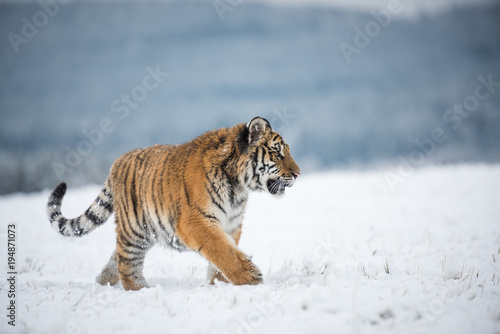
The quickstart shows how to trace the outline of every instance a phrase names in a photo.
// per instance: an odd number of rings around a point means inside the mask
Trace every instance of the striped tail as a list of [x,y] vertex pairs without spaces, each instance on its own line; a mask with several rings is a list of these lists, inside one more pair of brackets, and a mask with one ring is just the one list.
[[97,227],[103,224],[113,213],[113,200],[109,180],[106,180],[105,184],[95,201],[91,205],[81,216],[73,219],[68,219],[63,216],[61,212],[61,208],[62,200],[66,192],[67,186],[65,182],[61,182],[53,191],[48,200],[47,207],[47,213],[52,226],[56,231],[65,236],[74,237],[80,237],[92,231]]

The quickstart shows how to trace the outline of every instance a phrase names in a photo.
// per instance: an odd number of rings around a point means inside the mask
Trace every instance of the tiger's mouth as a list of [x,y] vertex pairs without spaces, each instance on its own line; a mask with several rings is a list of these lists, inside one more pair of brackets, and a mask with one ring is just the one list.
[[273,195],[280,195],[284,194],[285,190],[287,187],[291,187],[293,185],[290,183],[288,183],[279,179],[274,180],[270,179],[267,182],[267,188],[269,192]]

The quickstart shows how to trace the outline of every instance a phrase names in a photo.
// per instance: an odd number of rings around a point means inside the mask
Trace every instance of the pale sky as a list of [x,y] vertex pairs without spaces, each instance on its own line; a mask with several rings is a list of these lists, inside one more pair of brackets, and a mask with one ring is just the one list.
[[[450,8],[458,5],[458,7],[471,4],[480,5],[487,3],[500,2],[500,0],[241,0],[241,3],[246,2],[258,2],[271,3],[279,5],[290,5],[305,6],[313,4],[318,5],[361,10],[380,10],[387,7],[392,1],[399,2],[404,9],[402,14],[411,16],[422,13],[436,13]],[[236,0],[222,0],[229,2],[239,2]]]
[[[393,1],[399,1],[401,5],[405,8],[405,14],[412,15],[423,12],[432,13],[442,11],[454,6],[460,6],[472,4],[479,5],[486,3],[496,2],[500,2],[500,0],[199,0],[209,2],[220,1],[228,4],[234,6],[245,3],[256,2],[271,3],[277,5],[282,5],[305,6],[314,5],[329,6],[341,8],[357,9],[361,10],[382,9]],[[143,0],[61,0],[61,2],[98,2],[111,1],[118,2],[145,1]],[[37,2],[37,0],[0,0],[0,3],[17,2]],[[165,1],[174,1],[172,0],[162,0]]]

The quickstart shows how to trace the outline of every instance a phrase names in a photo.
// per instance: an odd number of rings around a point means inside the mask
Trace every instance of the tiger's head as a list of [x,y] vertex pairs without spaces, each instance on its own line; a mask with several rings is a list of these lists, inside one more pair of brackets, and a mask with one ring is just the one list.
[[273,195],[283,195],[287,187],[293,186],[295,181],[300,176],[300,169],[290,154],[290,148],[281,135],[273,130],[269,122],[263,118],[257,117],[246,124],[245,137],[248,146],[246,151],[248,159],[247,168],[245,175],[246,182],[251,190],[262,190],[268,192]]

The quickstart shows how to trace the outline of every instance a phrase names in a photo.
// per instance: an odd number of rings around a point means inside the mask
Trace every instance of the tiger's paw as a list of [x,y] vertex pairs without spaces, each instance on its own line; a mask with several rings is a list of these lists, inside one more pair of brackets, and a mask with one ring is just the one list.
[[150,287],[142,275],[138,275],[128,276],[121,275],[121,278],[122,284],[125,290],[129,290],[136,291],[140,290],[143,288],[148,288]]
[[236,285],[255,285],[263,283],[262,273],[258,267],[250,260],[250,259],[246,258],[241,261],[241,266],[240,270],[233,275],[231,275],[230,281]]
[[106,285],[109,283],[110,285],[114,285],[118,283],[120,281],[120,277],[117,271],[113,272],[104,271],[96,278],[96,282],[101,285]]

